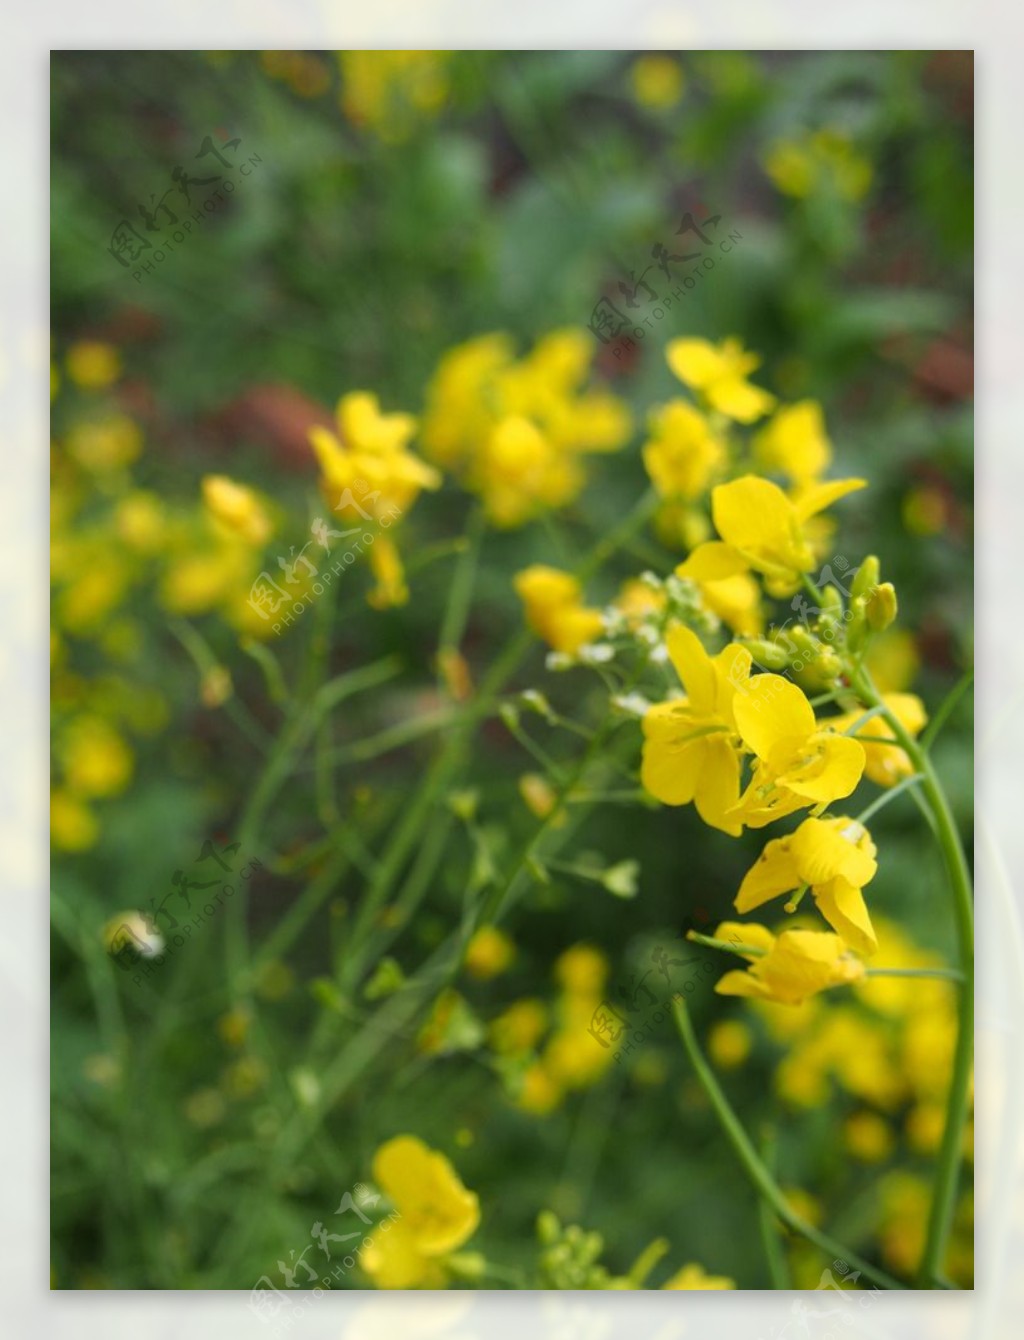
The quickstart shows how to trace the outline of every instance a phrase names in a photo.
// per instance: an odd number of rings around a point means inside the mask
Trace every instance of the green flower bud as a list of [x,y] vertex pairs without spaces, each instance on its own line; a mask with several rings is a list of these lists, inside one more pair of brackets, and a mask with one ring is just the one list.
[[866,596],[873,588],[877,586],[880,578],[880,565],[879,560],[875,555],[870,555],[864,559],[855,576],[852,584],[851,591],[853,596]]
[[787,667],[789,660],[788,654],[782,646],[765,639],[749,639],[742,643],[750,652],[755,663],[770,671],[777,671]]

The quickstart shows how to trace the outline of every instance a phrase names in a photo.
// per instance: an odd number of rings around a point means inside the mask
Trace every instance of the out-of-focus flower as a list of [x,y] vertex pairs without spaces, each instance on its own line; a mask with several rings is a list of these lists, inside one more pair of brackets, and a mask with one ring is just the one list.
[[81,852],[94,846],[99,834],[99,825],[91,809],[77,797],[72,795],[65,789],[59,788],[51,793],[50,812],[50,831],[54,846],[67,852]]
[[447,1263],[450,1256],[470,1238],[480,1224],[479,1198],[465,1187],[448,1159],[415,1136],[404,1134],[387,1141],[376,1152],[373,1162],[373,1178],[394,1205],[399,1216],[373,1230],[361,1256],[361,1265],[380,1288],[443,1287],[448,1277]]
[[542,1000],[531,998],[525,998],[514,1002],[492,1021],[488,1030],[488,1040],[493,1050],[503,1055],[514,1055],[526,1053],[533,1049],[544,1033],[548,1025],[548,1009]]
[[865,1110],[850,1115],[843,1124],[843,1138],[847,1149],[860,1161],[870,1163],[883,1161],[892,1153],[895,1143],[889,1123],[879,1114]]
[[487,925],[479,928],[471,938],[466,948],[464,960],[465,969],[471,976],[481,980],[487,980],[503,973],[511,964],[515,955],[515,945],[509,936],[495,926]]
[[765,170],[782,193],[797,198],[805,198],[824,190],[833,190],[840,198],[854,202],[861,200],[870,188],[873,173],[870,161],[857,151],[851,138],[836,128],[824,128],[818,131],[774,143],[765,156]]
[[120,470],[133,463],[138,457],[142,448],[142,433],[135,421],[124,415],[114,414],[101,419],[79,422],[68,431],[66,441],[68,453],[84,469],[97,474]]
[[[855,731],[853,738],[863,747],[865,758],[864,772],[868,778],[883,787],[890,787],[914,773],[914,765],[895,737],[890,726],[882,718],[876,717],[866,722]],[[882,701],[911,736],[916,737],[927,723],[928,717],[922,702],[915,694],[899,693],[882,694]],[[850,730],[863,715],[859,710],[828,719],[827,726],[840,733]]]
[[580,584],[572,575],[551,567],[537,564],[523,570],[514,577],[515,589],[524,606],[526,620],[531,629],[555,650],[570,655],[578,651],[580,647],[600,637],[604,630],[602,611],[584,606]]
[[752,423],[769,411],[775,403],[774,396],[747,381],[747,376],[758,367],[761,361],[757,355],[745,351],[739,340],[730,337],[717,346],[706,340],[686,337],[671,341],[665,352],[670,370],[685,384],[695,391],[707,407],[741,423]]
[[122,366],[120,354],[114,347],[104,342],[92,340],[83,340],[75,343],[69,348],[66,358],[66,366],[69,378],[79,387],[89,390],[102,390],[114,383],[120,375]]
[[62,758],[66,786],[75,796],[87,798],[103,797],[117,794],[123,790],[130,779],[133,768],[133,754],[121,736],[108,721],[96,716],[81,716],[72,721],[64,733],[58,751]]
[[348,120],[357,127],[372,130],[384,143],[398,143],[408,138],[425,117],[438,115],[448,97],[449,91],[448,65],[451,55],[443,51],[375,50],[371,51],[340,51],[338,57],[342,78],[341,107]]
[[818,401],[807,400],[788,406],[780,407],[769,422],[754,435],[752,446],[756,463],[767,473],[782,473],[797,487],[804,487],[820,478],[831,463],[832,449],[825,428],[823,412]]
[[706,492],[714,476],[724,465],[726,458],[725,444],[712,431],[705,416],[684,400],[673,400],[651,412],[649,419],[650,436],[643,448],[644,466],[661,497],[694,500]]
[[699,1264],[689,1263],[676,1272],[662,1287],[667,1290],[688,1290],[699,1291],[736,1289],[735,1283],[730,1277],[711,1275]]
[[653,706],[643,718],[644,741],[641,777],[644,788],[665,804],[678,805],[693,802],[705,823],[738,837],[742,824],[728,814],[736,808],[740,792],[740,751],[733,705],[744,692],[752,661],[749,651],[733,643],[711,658],[693,630],[679,626],[671,629],[665,639],[669,655],[688,696]]
[[682,97],[685,87],[685,78],[679,61],[670,56],[658,54],[649,54],[636,58],[630,68],[630,79],[635,97],[642,105],[655,110],[666,110],[675,106]]
[[262,547],[271,536],[273,528],[266,506],[254,490],[223,475],[208,475],[203,477],[201,486],[203,502],[214,520],[255,547]]
[[742,882],[734,902],[737,912],[747,913],[778,896],[796,891],[801,885],[808,885],[823,916],[855,951],[869,956],[877,950],[877,942],[861,890],[877,873],[876,849],[866,828],[852,819],[838,817],[829,819],[807,818],[792,835],[770,841]]
[[708,1034],[708,1052],[715,1064],[724,1069],[730,1069],[742,1064],[749,1056],[753,1043],[753,1036],[748,1025],[737,1019],[721,1020],[713,1025]]
[[744,943],[763,952],[759,955],[745,955],[750,961],[750,969],[729,971],[716,984],[716,991],[724,995],[758,997],[789,1005],[800,1005],[810,997],[828,988],[853,983],[864,976],[864,964],[850,954],[843,940],[833,933],[802,930],[788,930],[776,937],[764,927],[751,923],[723,923],[715,934],[720,938],[732,933]]
[[593,340],[585,331],[565,328],[542,337],[528,354],[516,361],[510,341],[498,333],[479,337],[448,352],[440,363],[428,391],[423,430],[424,449],[431,459],[456,473],[469,490],[480,495],[489,520],[499,527],[519,527],[544,512],[575,500],[587,480],[583,460],[588,454],[618,450],[628,440],[632,422],[626,404],[604,389],[585,385],[594,353]]

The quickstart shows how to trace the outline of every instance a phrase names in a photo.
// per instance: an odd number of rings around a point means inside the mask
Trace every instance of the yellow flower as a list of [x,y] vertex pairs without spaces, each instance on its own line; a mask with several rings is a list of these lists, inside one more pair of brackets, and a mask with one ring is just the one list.
[[746,945],[765,951],[760,955],[747,954],[751,965],[747,971],[736,970],[726,973],[716,985],[716,991],[723,995],[755,997],[789,1005],[798,1005],[824,989],[857,981],[864,976],[864,964],[850,955],[842,939],[833,933],[804,930],[788,930],[776,937],[765,928],[754,924],[724,923],[715,934],[719,937],[734,931]]
[[827,437],[821,405],[811,399],[779,408],[769,423],[755,434],[752,444],[755,459],[760,467],[768,473],[778,472],[786,475],[794,486],[803,486],[815,481],[825,472],[831,460],[831,445]]
[[708,1033],[708,1052],[715,1064],[724,1069],[730,1069],[740,1065],[747,1059],[753,1044],[753,1036],[748,1026],[740,1020],[728,1019],[716,1023]]
[[247,543],[259,547],[268,540],[272,532],[272,523],[265,507],[254,490],[223,475],[208,475],[203,477],[201,486],[204,504],[210,515],[230,533],[241,536]]
[[871,955],[879,948],[861,891],[877,872],[876,849],[867,830],[855,820],[839,817],[827,819],[807,818],[792,835],[770,841],[743,880],[734,904],[738,912],[746,913],[776,897],[796,890],[803,884],[808,885],[825,920],[859,953]]
[[667,646],[670,658],[687,692],[687,697],[654,706],[643,717],[644,742],[641,777],[644,788],[665,804],[678,805],[694,802],[703,821],[736,837],[741,831],[740,821],[726,816],[739,800],[740,760],[733,705],[746,685],[752,661],[748,650],[732,643],[712,659],[692,630],[678,625],[667,634]]
[[676,105],[682,96],[685,86],[685,79],[679,62],[668,55],[651,54],[636,58],[631,67],[630,77],[636,99],[643,105],[655,110],[667,110]]
[[74,343],[69,349],[66,360],[68,375],[75,384],[84,389],[104,389],[117,380],[121,372],[121,359],[117,350],[109,344],[99,341],[85,340]]
[[405,571],[397,546],[388,535],[378,535],[369,550],[369,560],[370,568],[376,580],[376,585],[366,597],[372,608],[383,609],[404,605],[408,600],[409,592],[405,577]]
[[807,806],[824,806],[853,793],[864,771],[864,750],[858,742],[819,726],[806,696],[795,684],[779,675],[763,674],[752,677],[732,703],[736,726],[743,741],[759,759],[746,791],[727,817],[756,829]]
[[674,400],[651,412],[649,419],[651,436],[643,448],[644,465],[659,494],[663,497],[694,500],[706,491],[712,478],[724,465],[726,458],[725,446],[712,432],[705,417],[691,405],[682,400]]
[[497,372],[513,363],[512,343],[505,334],[491,333],[471,340],[448,351],[440,361],[428,390],[422,430],[424,450],[429,458],[448,470],[462,466],[485,438],[491,426],[488,389]]
[[709,407],[741,423],[752,423],[769,411],[776,399],[769,393],[747,382],[747,375],[759,366],[761,359],[756,355],[745,352],[740,341],[730,337],[717,346],[706,340],[686,337],[671,341],[667,347],[666,356],[671,371],[685,384],[698,393]]
[[815,552],[805,533],[804,524],[844,495],[864,487],[866,481],[854,479],[821,483],[802,490],[796,502],[770,481],[750,474],[716,487],[712,493],[712,515],[721,540],[699,545],[677,571],[699,583],[721,580],[752,569],[764,575],[773,594],[789,594],[796,588],[801,574],[809,572],[816,566]]
[[163,545],[167,529],[164,505],[155,493],[137,490],[130,493],[118,502],[115,512],[115,525],[118,537],[128,548],[140,554],[151,555],[159,552]]
[[665,1290],[729,1290],[735,1288],[735,1283],[730,1277],[709,1275],[700,1264],[689,1263],[683,1267],[662,1286]]
[[489,434],[475,462],[471,476],[482,495],[488,518],[497,526],[505,528],[517,527],[548,509],[562,506],[576,496],[582,487],[583,474],[574,457],[557,449],[550,439],[529,419],[521,415],[511,415],[502,419]]
[[870,187],[873,174],[870,162],[856,151],[849,136],[837,129],[824,128],[796,139],[779,141],[770,148],[765,158],[765,169],[781,193],[797,198],[805,198],[829,186],[844,200],[859,201]]
[[488,1039],[493,1050],[502,1055],[514,1055],[530,1052],[548,1027],[548,1011],[543,1001],[532,998],[525,998],[514,1002],[491,1022],[488,1031]]
[[71,722],[61,747],[66,785],[73,795],[80,797],[100,797],[113,795],[123,791],[131,776],[133,768],[132,752],[117,731],[104,718],[93,716],[82,716]]
[[118,470],[131,464],[138,458],[142,448],[142,433],[135,421],[124,415],[114,414],[99,420],[80,423],[69,430],[67,437],[67,451],[78,464],[88,471],[96,473]]
[[563,952],[556,961],[554,970],[556,979],[567,994],[596,1000],[600,996],[607,978],[609,969],[607,957],[602,951],[590,945],[581,943],[572,946]]
[[399,1135],[383,1144],[373,1156],[373,1178],[390,1199],[399,1215],[387,1225],[377,1226],[361,1255],[362,1266],[380,1288],[440,1287],[446,1279],[445,1259],[465,1242],[480,1224],[479,1198],[465,1188],[448,1159],[413,1135]]
[[844,1143],[849,1151],[862,1162],[878,1162],[887,1158],[891,1153],[895,1143],[890,1126],[884,1118],[875,1113],[866,1110],[852,1114],[845,1122],[843,1128]]
[[338,59],[342,77],[341,107],[346,117],[355,126],[372,130],[384,143],[395,144],[406,140],[428,115],[436,115],[448,97],[449,83],[447,68],[450,53],[439,51],[388,50],[350,50],[338,52]]
[[534,1116],[545,1116],[557,1108],[564,1098],[563,1089],[541,1061],[536,1061],[528,1067],[522,1076],[520,1089],[515,1101],[518,1108]]
[[95,845],[99,832],[98,824],[92,811],[80,800],[61,788],[51,794],[50,815],[51,838],[55,847],[65,851],[78,852],[86,850]]
[[514,587],[524,606],[526,620],[531,629],[555,650],[570,655],[578,651],[580,647],[601,636],[604,626],[601,611],[583,606],[580,582],[569,574],[545,565],[533,565],[514,576]]
[[[379,518],[394,514],[389,509],[407,510],[423,489],[439,489],[442,480],[438,472],[407,449],[417,424],[413,416],[402,413],[382,414],[375,394],[355,391],[340,398],[336,412],[338,434],[316,424],[309,430],[309,439],[321,467],[324,493],[334,510],[346,520],[366,516],[368,510]],[[335,495],[340,493],[345,500],[343,505]]]
[[[914,766],[902,747],[896,741],[891,728],[882,718],[876,717],[863,724],[855,733],[855,739],[863,746],[865,757],[865,775],[879,786],[890,787],[914,773]],[[928,718],[922,702],[916,695],[904,693],[882,694],[882,701],[911,736],[916,737],[926,724]],[[829,719],[827,724],[840,733],[848,730],[864,713],[856,711]]]
[[553,331],[539,339],[532,350],[517,362],[509,339],[499,334],[485,335],[449,351],[440,362],[428,392],[423,431],[424,447],[431,459],[457,471],[466,487],[481,496],[488,519],[499,527],[519,527],[549,509],[565,505],[578,496],[587,479],[580,460],[587,454],[619,450],[630,437],[631,417],[627,405],[604,388],[584,386],[594,355],[594,342],[587,331],[572,328]]
[[659,615],[664,611],[667,601],[663,591],[654,589],[644,581],[636,578],[624,581],[613,606],[626,617],[630,627],[634,628],[647,617]]
[[465,952],[464,965],[470,975],[480,980],[487,980],[503,973],[511,964],[515,955],[515,946],[510,937],[496,927],[488,925],[479,928],[470,939]]

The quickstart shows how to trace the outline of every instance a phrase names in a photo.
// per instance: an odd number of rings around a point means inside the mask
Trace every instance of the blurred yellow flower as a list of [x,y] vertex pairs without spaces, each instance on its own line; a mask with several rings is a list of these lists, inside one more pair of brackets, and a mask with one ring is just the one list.
[[479,1198],[465,1188],[448,1159],[413,1135],[398,1135],[378,1148],[373,1161],[373,1178],[394,1205],[399,1217],[374,1229],[362,1253],[361,1265],[380,1288],[442,1287],[446,1280],[446,1259],[472,1236],[480,1223]]
[[887,1121],[876,1113],[865,1110],[850,1115],[843,1124],[843,1138],[847,1149],[859,1160],[869,1163],[883,1161],[892,1153],[895,1143],[892,1131]]
[[133,463],[142,451],[142,433],[135,421],[124,415],[114,414],[103,419],[78,423],[68,431],[66,441],[69,455],[86,470],[99,474],[109,471],[119,470]]
[[[897,743],[891,728],[883,719],[876,717],[866,722],[856,730],[854,737],[863,747],[865,758],[864,774],[879,786],[890,787],[914,773],[914,766],[901,745]],[[923,703],[916,695],[904,693],[887,693],[882,695],[882,701],[911,736],[916,737],[924,727],[928,719]],[[855,711],[828,719],[827,725],[841,733],[847,731],[863,716],[863,712]]]
[[92,340],[83,340],[75,343],[69,348],[66,358],[66,366],[69,377],[79,387],[90,390],[101,390],[113,384],[121,374],[122,365],[120,355],[114,347],[104,342]]
[[753,436],[752,445],[755,461],[764,472],[785,474],[794,486],[802,487],[818,480],[831,462],[832,450],[825,428],[823,412],[818,401],[807,400],[788,406],[780,407],[769,422]]
[[709,1031],[707,1044],[710,1057],[721,1069],[731,1069],[742,1064],[749,1056],[753,1043],[753,1035],[748,1025],[740,1020],[729,1019],[716,1022]]
[[764,159],[765,170],[782,193],[797,198],[805,198],[824,189],[832,189],[842,198],[854,202],[863,198],[871,184],[873,173],[870,161],[856,150],[849,135],[834,128],[823,129],[788,140],[779,140],[770,147]]
[[713,434],[705,416],[684,400],[673,400],[651,412],[649,423],[651,435],[642,450],[644,466],[661,497],[694,500],[706,492],[712,479],[722,468],[726,459],[726,445]]
[[583,606],[581,587],[577,579],[570,574],[538,563],[516,574],[513,583],[517,594],[523,603],[526,620],[530,628],[556,651],[572,655],[584,645],[600,637],[605,629],[601,611]]
[[691,1263],[684,1266],[661,1287],[666,1290],[698,1290],[702,1291],[735,1289],[735,1283],[730,1277],[710,1275],[698,1264]]
[[492,1021],[488,1030],[488,1037],[491,1047],[501,1055],[514,1055],[528,1052],[533,1049],[544,1033],[548,1024],[548,1009],[542,1000],[531,998],[525,998],[514,1002]]
[[666,355],[670,369],[681,381],[695,391],[709,408],[744,424],[752,423],[770,410],[776,401],[770,393],[747,382],[747,375],[758,367],[761,360],[757,355],[745,352],[739,340],[730,337],[717,346],[706,340],[686,337],[671,341],[667,346]]
[[340,105],[347,119],[355,126],[371,130],[385,143],[398,143],[408,138],[426,116],[435,116],[446,102],[449,91],[448,65],[450,53],[442,51],[388,50],[351,50],[337,52],[342,78]]
[[497,927],[486,925],[479,928],[470,939],[465,951],[464,966],[468,973],[479,980],[487,980],[503,973],[511,964],[515,956],[515,945],[511,938]]
[[90,798],[110,796],[123,791],[131,777],[133,766],[133,754],[117,731],[103,717],[81,716],[72,721],[64,733],[59,749],[63,764],[65,784],[75,796]]
[[229,532],[237,535],[255,547],[260,547],[270,538],[273,528],[269,514],[264,504],[254,490],[223,475],[208,475],[203,477],[201,485],[203,501],[208,513]]
[[555,962],[555,978],[567,994],[597,999],[603,990],[609,971],[608,957],[598,948],[581,942],[564,951]]
[[637,58],[631,65],[630,77],[635,97],[642,105],[657,110],[665,110],[674,107],[682,97],[685,87],[685,79],[679,61],[667,55],[649,54]]
[[95,846],[99,833],[99,826],[93,813],[86,804],[63,789],[57,789],[51,794],[50,809],[50,828],[52,841],[56,847],[69,852],[81,852]]

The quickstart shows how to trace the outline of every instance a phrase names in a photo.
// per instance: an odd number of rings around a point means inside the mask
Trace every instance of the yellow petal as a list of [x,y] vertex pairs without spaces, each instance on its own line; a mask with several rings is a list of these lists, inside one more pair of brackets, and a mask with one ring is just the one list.
[[727,378],[713,383],[707,390],[708,401],[717,410],[740,423],[749,424],[769,412],[775,403],[775,397],[761,388],[754,386],[740,378]]
[[710,342],[700,339],[681,338],[671,341],[666,348],[666,357],[669,368],[684,383],[697,389],[707,386],[723,374],[723,360],[721,355]]
[[750,679],[743,691],[737,692],[732,705],[737,728],[743,740],[763,761],[781,744],[802,742],[808,739],[815,731],[814,713],[805,695],[795,684],[781,676],[772,674],[760,674]]
[[720,541],[710,541],[698,546],[675,570],[676,575],[697,582],[718,581],[749,571],[749,564],[735,548]]
[[666,641],[669,656],[687,692],[694,710],[697,714],[708,714],[714,711],[717,683],[712,661],[697,635],[690,629],[682,625],[676,625],[669,630]]
[[779,785],[815,804],[827,804],[850,795],[859,783],[865,766],[864,750],[856,740],[822,731],[811,739],[808,753],[792,768],[780,775]]
[[814,485],[802,491],[794,503],[797,515],[801,523],[830,506],[839,499],[850,493],[866,487],[867,481],[859,478],[825,482]]
[[739,550],[775,549],[789,540],[796,523],[795,509],[783,490],[769,480],[749,475],[716,487],[712,492],[712,513],[715,526],[722,540]]
[[758,860],[745,876],[734,901],[737,912],[745,913],[782,894],[795,890],[802,882],[791,847],[792,839],[788,837],[769,841]]
[[815,891],[816,903],[823,916],[848,945],[859,953],[870,956],[877,951],[878,943],[870,919],[865,901],[859,888],[841,879],[835,879],[826,890]]
[[451,1164],[444,1155],[432,1150],[416,1137],[402,1134],[387,1142],[377,1150],[373,1163],[374,1178],[398,1208],[418,1250],[424,1255],[432,1256],[455,1250],[474,1232],[479,1222],[479,1198],[463,1186]]
[[399,1218],[379,1225],[374,1229],[359,1259],[362,1267],[378,1287],[385,1289],[406,1289],[420,1287],[440,1287],[443,1282],[443,1274],[436,1262],[425,1256],[418,1250],[415,1239],[403,1219]]
[[840,877],[859,888],[868,883],[878,870],[873,858],[874,848],[864,828],[854,821],[840,818],[829,820],[810,818],[799,826],[792,838],[792,852],[801,879],[811,885],[818,886]]
[[[648,736],[643,747],[641,781],[644,789],[663,803],[674,806],[690,803],[693,799],[704,762],[704,745],[707,737],[700,738],[683,745],[674,745],[669,739],[655,739],[649,733],[657,730],[661,722],[648,722],[652,715],[671,705],[666,704],[652,709],[644,718],[645,732]],[[692,723],[682,729],[692,729]]]
[[727,812],[734,808],[739,799],[739,761],[736,751],[724,735],[711,735],[696,743],[703,746],[700,772],[697,781],[694,799],[697,810],[704,822],[733,836],[739,836],[743,825],[734,817],[727,817]]

